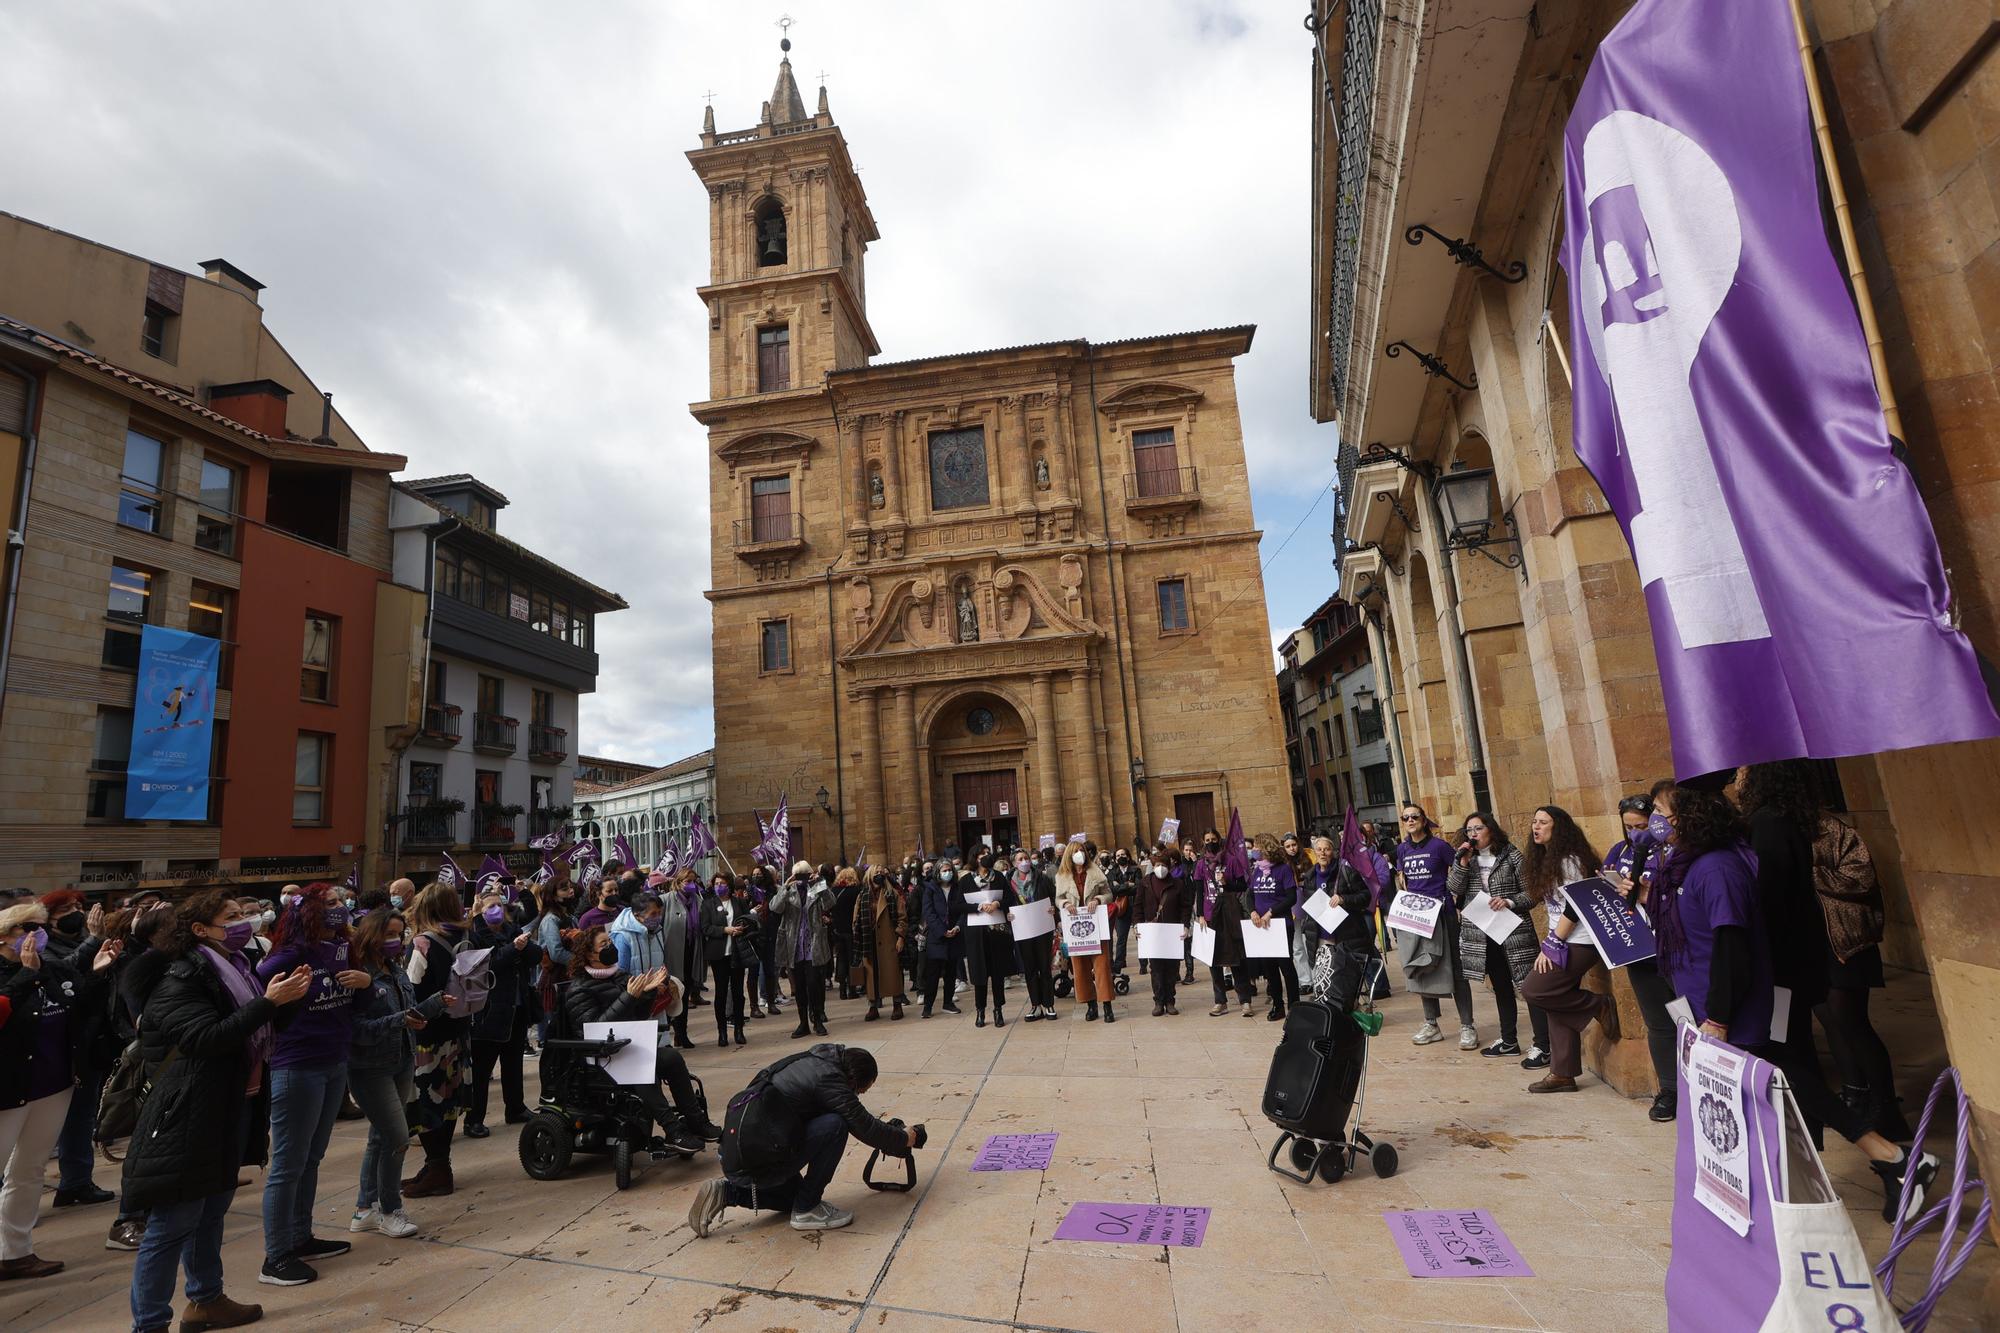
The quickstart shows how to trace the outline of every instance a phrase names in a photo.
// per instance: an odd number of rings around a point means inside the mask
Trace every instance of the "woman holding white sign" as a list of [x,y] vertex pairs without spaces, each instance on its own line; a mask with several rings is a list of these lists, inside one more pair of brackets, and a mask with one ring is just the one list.
[[1003,1007],[1005,999],[1005,978],[1014,971],[1013,938],[1008,923],[1008,908],[1020,904],[1008,879],[994,872],[994,855],[988,850],[978,856],[975,873],[956,879],[952,897],[952,917],[965,940],[965,959],[974,990],[976,1027],[985,1027],[989,989],[994,1026],[1005,1026]]
[[1583,978],[1601,962],[1588,934],[1571,940],[1581,923],[1564,898],[1563,886],[1582,880],[1601,860],[1571,816],[1559,807],[1543,806],[1535,811],[1531,827],[1532,844],[1524,860],[1523,882],[1532,898],[1547,905],[1549,929],[1523,990],[1524,998],[1547,1013],[1550,1030],[1547,1074],[1527,1089],[1531,1094],[1575,1091],[1581,1068],[1581,1036],[1591,1021],[1597,1020],[1614,1042],[1620,1034],[1615,996],[1583,987]]
[[[1028,1008],[1024,1021],[1032,1022],[1055,1019],[1052,966],[1053,948],[1051,935],[1046,932],[1035,936],[1015,939],[1014,947],[1027,993]],[[1019,904],[1023,906],[1053,898],[1053,882],[1037,869],[1026,848],[1017,848],[1014,853],[1014,868],[1010,882]]]
[[[1448,875],[1448,886],[1465,924],[1460,936],[1460,960],[1469,985],[1483,978],[1493,993],[1500,1026],[1500,1039],[1480,1050],[1483,1057],[1496,1058],[1519,1055],[1517,988],[1526,985],[1539,952],[1531,916],[1534,900],[1521,883],[1522,855],[1490,813],[1482,811],[1467,817],[1460,847]],[[1531,1003],[1528,1007],[1536,1052],[1549,1050],[1548,1016]]]
[[[1089,915],[1110,905],[1111,887],[1098,861],[1096,846],[1091,842],[1072,843],[1068,850],[1068,864],[1063,866],[1057,877],[1056,901],[1061,911],[1068,915]],[[1086,1004],[1085,1021],[1097,1021],[1101,1001],[1105,1022],[1115,1022],[1109,953],[1101,945],[1094,954],[1072,956],[1076,998]]]
[[[1190,905],[1183,880],[1172,877],[1168,852],[1161,850],[1155,852],[1139,884],[1136,899],[1139,922],[1147,924],[1179,925],[1183,938],[1189,934]],[[1151,982],[1154,1002],[1153,1016],[1177,1015],[1176,986],[1178,971],[1172,960],[1160,960],[1146,971]]]

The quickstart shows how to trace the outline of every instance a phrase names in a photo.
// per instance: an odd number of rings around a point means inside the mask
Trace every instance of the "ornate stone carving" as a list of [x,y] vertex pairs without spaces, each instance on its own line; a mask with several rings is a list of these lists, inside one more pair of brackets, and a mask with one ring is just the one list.
[[1061,560],[1058,570],[1058,582],[1063,591],[1064,608],[1072,615],[1081,618],[1086,614],[1081,590],[1084,576],[1084,569],[1081,559],[1074,555],[1067,555]]
[[872,585],[866,577],[855,576],[848,581],[850,601],[857,640],[864,637],[873,624],[873,611],[874,599]]
[[973,600],[970,581],[962,581],[958,588],[955,609],[958,643],[977,643],[980,638],[979,619],[976,606]]

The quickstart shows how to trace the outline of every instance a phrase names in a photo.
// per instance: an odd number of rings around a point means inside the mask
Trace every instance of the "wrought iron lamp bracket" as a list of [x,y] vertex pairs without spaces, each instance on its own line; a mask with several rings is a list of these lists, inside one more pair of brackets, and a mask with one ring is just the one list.
[[[1524,583],[1528,582],[1523,545],[1519,536],[1517,523],[1512,514],[1502,514],[1502,520],[1507,530],[1506,536],[1493,536],[1483,530],[1478,536],[1456,537],[1446,536],[1441,548],[1446,552],[1470,551],[1502,567],[1519,571]],[[1513,551],[1505,557],[1494,554],[1490,547],[1512,545]]]
[[1405,349],[1417,359],[1428,376],[1445,378],[1465,391],[1475,391],[1478,385],[1476,370],[1470,382],[1461,380],[1451,373],[1447,364],[1434,355],[1421,351],[1403,339],[1387,345],[1385,355],[1392,359],[1398,358]]
[[1432,236],[1445,246],[1452,259],[1461,266],[1478,269],[1508,284],[1518,284],[1526,280],[1528,269],[1524,261],[1509,261],[1504,272],[1487,262],[1481,249],[1462,239],[1451,238],[1424,223],[1417,223],[1407,228],[1405,234],[1406,242],[1414,247],[1420,245],[1425,234]]

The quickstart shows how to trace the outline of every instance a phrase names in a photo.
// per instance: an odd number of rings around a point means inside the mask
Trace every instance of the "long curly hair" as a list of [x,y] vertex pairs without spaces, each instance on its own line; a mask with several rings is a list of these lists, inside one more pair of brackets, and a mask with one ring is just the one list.
[[348,938],[350,928],[346,924],[334,925],[327,920],[327,909],[337,905],[332,884],[315,882],[304,887],[297,900],[282,909],[269,934],[274,948],[294,943],[321,942]]
[[1671,796],[1677,847],[1686,863],[1708,852],[1732,846],[1747,838],[1747,825],[1741,813],[1725,792],[1683,785],[1676,787]]
[[569,975],[572,979],[585,978],[587,967],[604,965],[599,962],[600,953],[610,937],[607,928],[600,924],[587,929],[568,933],[570,937],[566,942],[571,952]]
[[155,946],[173,957],[186,957],[202,943],[191,929],[193,924],[211,925],[214,919],[227,908],[235,904],[238,896],[233,885],[223,885],[203,890],[183,900],[178,906],[171,929],[164,943]]
[[1777,815],[1809,842],[1816,834],[1824,803],[1814,766],[1803,760],[1793,759],[1746,766],[1737,791],[1737,803],[1745,816],[1769,809]]
[[1560,807],[1545,805],[1537,808],[1536,813],[1549,815],[1555,826],[1547,843],[1530,840],[1523,858],[1522,882],[1534,902],[1540,902],[1563,883],[1565,862],[1574,860],[1585,875],[1592,873],[1601,863],[1600,857],[1572,816]]

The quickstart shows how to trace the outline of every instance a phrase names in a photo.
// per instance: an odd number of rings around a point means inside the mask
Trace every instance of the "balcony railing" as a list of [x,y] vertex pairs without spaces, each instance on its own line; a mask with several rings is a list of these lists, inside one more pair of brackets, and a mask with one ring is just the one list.
[[803,516],[795,511],[734,520],[732,526],[734,547],[739,553],[757,554],[802,547],[805,543]]
[[508,814],[502,807],[477,807],[474,811],[471,845],[477,847],[510,847],[519,841],[519,814]]
[[478,712],[475,716],[474,748],[485,753],[506,754],[510,755],[516,752],[518,723],[514,718]]
[[456,745],[461,738],[462,726],[462,709],[454,705],[432,703],[424,706],[422,726],[417,738],[418,742],[448,748]]
[[457,842],[458,813],[447,808],[411,804],[404,812],[403,844],[407,847],[450,847]]
[[1199,500],[1198,474],[1195,466],[1171,469],[1153,469],[1127,473],[1124,478],[1125,497],[1127,508],[1194,504]]
[[540,723],[531,723],[529,727],[529,753],[532,760],[547,762],[556,762],[566,758],[568,753],[566,729]]
[[529,817],[530,831],[529,835],[531,840],[536,840],[546,837],[550,832],[568,829],[569,820],[565,817],[559,818],[547,810],[534,810]]

